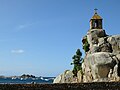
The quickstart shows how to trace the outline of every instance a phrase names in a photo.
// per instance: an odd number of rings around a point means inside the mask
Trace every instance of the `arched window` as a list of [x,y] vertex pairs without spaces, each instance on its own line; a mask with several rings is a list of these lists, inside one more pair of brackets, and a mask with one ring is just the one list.
[[98,28],[98,21],[96,19],[95,22],[94,27],[97,28]]

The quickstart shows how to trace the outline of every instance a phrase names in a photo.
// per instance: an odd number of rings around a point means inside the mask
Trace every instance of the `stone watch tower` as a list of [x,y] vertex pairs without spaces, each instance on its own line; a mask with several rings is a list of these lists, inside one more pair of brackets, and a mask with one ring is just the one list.
[[[97,10],[98,9],[93,9],[95,10],[94,13],[94,14],[90,20],[90,29],[88,31],[86,36],[85,37],[87,38],[83,38],[83,41],[87,40],[87,41],[89,45],[89,50],[88,48],[87,52],[91,53],[105,51],[107,50],[103,50],[104,47],[108,47],[108,52],[112,52],[109,50],[109,45],[107,46],[103,45],[105,46],[102,46],[103,48],[97,48],[100,47],[101,43],[100,45],[99,41],[100,43],[104,36],[105,38],[107,36],[104,29],[103,28],[102,22],[103,18],[102,20],[101,16],[98,15]],[[83,44],[85,44],[84,42]]]
[[93,16],[90,21],[90,29],[102,29],[102,19],[97,13],[97,9],[93,9],[95,10],[95,12]]

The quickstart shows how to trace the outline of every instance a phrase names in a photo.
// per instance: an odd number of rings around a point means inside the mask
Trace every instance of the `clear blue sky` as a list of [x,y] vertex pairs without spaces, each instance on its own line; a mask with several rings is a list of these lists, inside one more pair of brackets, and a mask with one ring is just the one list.
[[89,21],[92,16],[93,16],[94,12],[94,8],[98,8],[98,14],[104,19],[103,22],[103,26],[107,33],[108,34],[112,35],[113,34],[120,34],[120,0],[0,0],[0,75],[4,75],[8,76],[15,75],[20,75],[24,73],[27,74],[32,74],[38,76],[56,76],[61,73],[65,71],[64,70],[68,69],[72,69],[73,66],[69,65],[72,61],[72,57],[75,53],[77,48],[80,48],[83,53],[81,39],[82,41],[82,38],[86,33],[89,29]]

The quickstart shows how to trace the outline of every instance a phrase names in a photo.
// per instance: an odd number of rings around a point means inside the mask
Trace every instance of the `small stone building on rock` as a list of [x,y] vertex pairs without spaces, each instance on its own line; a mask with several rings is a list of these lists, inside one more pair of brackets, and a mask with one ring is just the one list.
[[104,29],[103,30],[103,26],[102,22],[103,20],[99,14],[98,16],[97,10],[96,8],[93,16],[90,20],[90,28],[87,33],[83,38],[82,43],[83,41],[83,49],[84,49],[86,54],[84,58],[84,62],[82,64],[82,73],[78,71],[77,76],[78,77],[73,77],[73,74],[71,70],[67,70],[63,73],[56,77],[56,80],[55,78],[54,83],[73,83],[90,82],[105,82],[120,81],[120,35],[107,35]]

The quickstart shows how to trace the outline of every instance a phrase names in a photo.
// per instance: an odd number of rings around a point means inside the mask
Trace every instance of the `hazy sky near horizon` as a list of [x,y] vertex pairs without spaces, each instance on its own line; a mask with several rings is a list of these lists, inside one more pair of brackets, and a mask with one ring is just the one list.
[[98,13],[103,19],[103,28],[106,30],[107,34],[113,35],[116,34],[120,34],[120,0],[0,0],[0,75],[6,75],[6,76],[26,74],[32,74],[38,76],[56,76],[68,69],[72,69],[73,66],[69,65],[72,61],[72,56],[76,53],[76,49],[80,48],[83,53],[81,39],[82,41],[82,38],[86,33],[89,29],[89,21],[92,16],[93,16],[94,12],[94,8],[98,8]]

